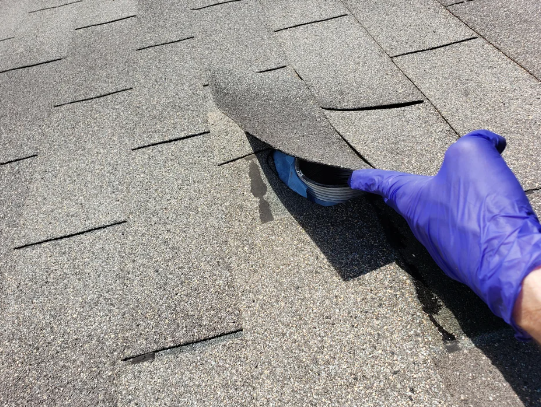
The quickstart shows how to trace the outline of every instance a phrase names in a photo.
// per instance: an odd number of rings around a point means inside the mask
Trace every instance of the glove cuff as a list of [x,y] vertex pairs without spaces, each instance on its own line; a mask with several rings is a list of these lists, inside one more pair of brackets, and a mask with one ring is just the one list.
[[526,229],[530,229],[529,233],[524,233],[518,232],[518,235],[511,245],[507,255],[500,263],[496,270],[493,270],[480,285],[481,290],[485,295],[482,297],[493,312],[514,328],[516,338],[522,341],[527,341],[531,340],[531,336],[517,325],[513,318],[513,312],[515,304],[522,289],[522,282],[527,275],[541,265],[541,234],[538,230],[533,232],[530,228],[526,227]]

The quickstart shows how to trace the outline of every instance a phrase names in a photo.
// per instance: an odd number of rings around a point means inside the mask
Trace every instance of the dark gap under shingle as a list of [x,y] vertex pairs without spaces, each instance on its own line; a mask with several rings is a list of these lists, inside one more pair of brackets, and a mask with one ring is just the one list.
[[264,148],[259,150],[258,150],[229,160],[217,164],[217,166],[221,166],[229,164],[245,158],[263,152],[272,150],[272,148]]
[[146,46],[139,48],[136,49],[136,51],[139,51],[147,49],[162,46],[177,43],[196,38],[193,36],[189,36],[191,37],[188,37],[180,39],[152,45]]
[[424,100],[416,100],[414,101],[406,102],[402,103],[398,103],[385,105],[379,105],[366,107],[356,108],[336,108],[322,107],[323,110],[332,111],[342,111],[346,112],[351,111],[356,111],[379,110],[401,108],[410,106],[424,103]]
[[240,0],[229,0],[227,1],[226,1],[215,3],[208,5],[196,8],[191,8],[191,10],[200,10],[205,9],[211,7],[217,6],[234,2],[242,1]]
[[391,58],[394,58],[412,54],[419,53],[427,51],[434,50],[461,43],[476,39],[479,38],[476,36],[468,38],[441,45],[420,50],[417,50],[391,56]]
[[16,38],[14,37],[9,37],[1,39],[0,38],[0,42],[10,40]]
[[65,239],[77,236],[100,230],[119,225],[127,223],[128,221],[124,220],[105,225],[96,227],[82,231],[78,232],[57,237],[46,239],[39,241],[26,244],[20,246],[14,247],[14,250],[17,250],[46,243]]
[[275,71],[281,69],[287,68],[287,65],[282,65],[277,67],[266,69],[258,71],[256,72],[259,73],[263,73]]
[[175,353],[185,352],[202,346],[206,346],[221,342],[225,340],[229,340],[239,338],[243,333],[243,328],[233,331],[224,333],[200,340],[189,342],[183,344],[166,347],[139,355],[127,357],[121,360],[133,364],[149,361],[153,361],[158,353],[170,351],[170,352]]
[[1,71],[0,70],[0,74],[17,70],[29,68],[42,65],[59,61],[63,60],[63,58],[58,58],[50,60],[49,60],[32,64],[22,66],[8,69]]
[[527,196],[528,196],[538,191],[541,191],[541,187],[537,188],[535,188],[524,191]]
[[55,105],[52,107],[59,107],[72,104],[88,101],[105,97],[113,95],[119,93],[132,90],[131,86],[130,88],[123,89],[96,96],[91,97],[72,101]]
[[75,28],[75,30],[79,30],[94,27],[104,25],[121,21],[132,18],[137,17],[136,15],[129,15],[131,16],[123,17],[118,19],[112,20],[106,22],[98,23],[80,27]]
[[323,19],[311,21],[310,22],[302,23],[283,28],[277,29],[273,31],[275,32],[279,32],[281,31],[299,27],[312,24],[323,22],[331,20],[348,16],[350,14],[342,14],[340,15],[331,17]]
[[0,166],[9,164],[25,160],[37,157],[38,156],[37,154],[33,154],[25,157],[18,158],[3,162],[0,162]]
[[77,0],[75,1],[74,1],[59,5],[50,7],[43,8],[31,11],[28,12],[30,13],[34,13],[47,10],[54,9],[66,6],[73,4],[82,2],[84,0]]
[[200,136],[211,133],[208,131],[198,133],[175,138],[157,142],[132,148],[132,151],[134,151],[159,145],[171,143],[178,141],[180,141],[199,136]]

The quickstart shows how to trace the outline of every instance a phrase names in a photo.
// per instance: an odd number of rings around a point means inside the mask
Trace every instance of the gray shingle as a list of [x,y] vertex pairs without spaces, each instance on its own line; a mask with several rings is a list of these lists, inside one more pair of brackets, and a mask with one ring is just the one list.
[[70,54],[65,62],[66,66],[60,73],[61,83],[55,97],[55,103],[60,104],[97,96],[107,93],[125,89],[133,86],[132,74],[135,54],[135,28],[137,23],[135,19],[129,19],[114,23],[76,31],[70,49]]
[[204,75],[194,61],[195,48],[193,40],[143,50],[136,53],[136,64],[129,68],[133,71],[134,83],[134,88],[130,95],[130,104],[126,109],[132,109],[132,119],[135,123],[133,136],[131,144],[132,148],[175,138],[187,136],[208,131],[207,112],[208,91],[202,85]]
[[456,139],[456,135],[429,103],[424,103],[401,108],[348,112],[326,112],[333,125],[364,158],[377,168],[428,175],[435,175],[440,168],[445,151]]
[[265,25],[263,9],[256,0],[233,2],[195,12],[193,23],[199,53],[197,58],[203,68],[209,69],[220,68],[232,68],[251,71],[258,71],[284,65],[284,57],[278,44],[271,38],[270,31]]
[[232,120],[217,109],[213,110],[208,113],[210,132],[209,137],[212,139],[215,164],[220,165],[236,159],[241,158],[256,152],[271,148],[270,146],[262,142],[256,138],[247,134]]
[[76,28],[84,27],[97,24],[101,24],[120,19],[136,15],[137,13],[137,0],[93,0],[91,1],[83,1],[80,5],[77,15],[76,22]]
[[212,161],[211,143],[208,137],[203,136],[133,152],[130,162],[130,176],[129,193],[126,199],[130,223],[126,233],[126,254],[123,267],[125,271],[124,287],[128,295],[123,307],[133,324],[126,337],[127,347],[124,357],[132,356],[212,336],[240,328],[241,324],[235,284],[230,272],[236,265],[231,260],[235,254],[226,250],[228,234],[222,232],[225,227],[233,227],[224,220],[224,212],[242,198],[229,193],[231,184],[224,179],[221,167],[216,167]]
[[395,0],[382,2],[375,0],[345,0],[347,4],[353,13],[374,38],[385,50],[391,56],[443,45],[472,37],[476,34],[470,30],[459,20],[455,18],[434,0],[421,0],[407,1]]
[[349,13],[340,0],[316,0],[318,1],[298,0],[293,2],[286,0],[260,0],[270,21],[270,24],[273,30],[278,30],[297,25],[330,18]]
[[125,219],[121,198],[125,192],[123,182],[127,174],[125,170],[131,132],[128,126],[130,119],[124,115],[121,96],[86,103],[66,106],[49,118],[43,129],[43,139],[40,143],[40,154],[35,160],[36,176],[25,204],[17,239],[16,246],[27,244],[78,232]]
[[477,0],[470,2],[470,1],[450,7],[449,10],[514,60],[520,64],[539,79],[541,79],[541,44],[539,40],[540,36],[541,16],[541,2],[534,0],[524,0],[511,2],[503,0]]
[[316,162],[349,168],[359,168],[366,165],[349,147],[332,127],[313,99],[311,94],[302,81],[298,79],[290,69],[282,69],[259,74],[253,74],[223,70],[214,72],[211,78],[211,88],[215,103],[220,110],[233,120],[245,131],[278,149],[292,155]]
[[83,405],[114,404],[114,380],[115,364],[119,359],[119,351],[122,346],[121,328],[122,317],[118,302],[123,296],[118,242],[124,227],[120,227],[17,251],[15,268],[5,275],[3,295],[7,297],[6,306],[2,313],[2,346],[0,350],[0,401],[2,405]]
[[48,116],[53,112],[52,103],[54,94],[58,86],[57,77],[57,68],[62,65],[62,61],[57,63],[42,65],[25,70],[14,71],[0,75],[0,93],[2,97],[2,103],[0,103],[0,162],[4,162],[34,154],[39,151],[40,133],[40,127]]
[[27,16],[27,8],[28,0],[5,0],[0,3],[0,40],[14,37],[17,31],[17,29]]
[[0,72],[40,63],[65,57],[67,53],[69,43],[73,32],[74,12],[65,8],[61,8],[41,13],[26,14],[15,34],[15,39],[0,42]]
[[525,189],[541,187],[541,145],[539,141],[541,125],[541,90],[539,82],[521,68],[483,40],[478,39],[435,50],[396,58],[395,61],[434,104],[451,125],[462,135],[477,129],[486,128],[504,136],[508,143],[503,156]]
[[[535,406],[541,402],[539,391],[541,387],[541,381],[539,373],[539,367],[541,363],[541,355],[538,347],[534,343],[524,344],[512,337],[512,333],[507,332],[484,337],[475,338],[469,346],[462,350],[452,353],[443,353],[434,358],[434,362],[438,369],[439,373],[455,404],[511,407],[516,406]],[[468,380],[460,380],[463,376],[468,376]]]
[[138,1],[138,20],[139,24],[138,43],[138,47],[145,47],[179,40],[193,35],[193,31],[191,21],[194,17],[194,12],[189,10],[186,6],[185,2],[173,2],[165,0],[157,1],[153,0]]
[[283,43],[289,59],[293,66],[314,93],[320,105],[326,108],[358,108],[407,102],[420,99],[421,95],[356,21],[351,17],[344,17],[315,24],[303,26],[279,32],[277,36]]

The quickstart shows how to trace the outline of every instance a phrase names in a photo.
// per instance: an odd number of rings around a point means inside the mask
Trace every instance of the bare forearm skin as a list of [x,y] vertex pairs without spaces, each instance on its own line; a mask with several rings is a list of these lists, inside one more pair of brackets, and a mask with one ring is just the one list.
[[541,344],[541,268],[537,268],[537,269],[528,274],[523,281],[521,293],[517,299],[513,312],[513,316],[516,323],[523,329],[531,335],[538,344]]

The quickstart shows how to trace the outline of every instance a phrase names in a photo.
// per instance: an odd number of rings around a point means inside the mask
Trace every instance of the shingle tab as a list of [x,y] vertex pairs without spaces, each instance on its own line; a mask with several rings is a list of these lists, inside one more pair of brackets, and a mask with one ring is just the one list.
[[[124,192],[123,180],[126,176],[125,165],[127,159],[130,131],[125,125],[129,123],[122,110],[110,100],[100,99],[99,102],[66,106],[48,120],[43,129],[43,139],[40,143],[40,154],[35,160],[37,177],[34,181],[25,204],[16,246],[28,244],[77,232],[123,220],[125,216],[121,198]],[[116,102],[123,99],[116,97]]]
[[28,0],[7,0],[0,2],[0,41],[5,39],[14,37],[18,28],[27,16]]
[[325,108],[349,109],[408,102],[421,99],[421,95],[411,83],[397,68],[360,25],[351,17],[344,17],[323,22],[282,31],[276,34],[284,44],[287,55],[292,65],[313,92],[320,105]]
[[131,144],[132,148],[175,138],[187,136],[208,131],[207,116],[207,107],[208,93],[202,85],[205,77],[194,60],[195,49],[193,41],[188,41],[151,48],[137,52],[135,63],[131,68],[134,79],[133,84],[134,88],[130,95],[130,104],[126,108],[131,110],[135,125]]
[[3,309],[1,319],[2,325],[0,355],[0,404],[5,405],[82,405],[115,404],[115,364],[120,360],[122,317],[118,302],[124,296],[119,258],[120,252],[118,243],[123,229],[120,227],[17,251],[15,266],[3,276],[4,284],[2,295],[6,297],[6,305]]
[[257,1],[252,0],[233,2],[197,11],[194,18],[193,23],[198,49],[198,60],[205,69],[225,68],[232,68],[241,70],[258,71],[284,65],[284,57],[279,45],[272,39],[270,31],[265,25],[265,19],[263,10]]
[[539,82],[521,68],[483,40],[478,39],[435,50],[396,58],[395,61],[434,104],[451,125],[462,135],[477,129],[486,128],[507,138],[507,147],[503,156],[525,189],[541,187],[541,145],[538,140],[541,135],[541,89]]
[[454,17],[434,0],[415,0],[411,1],[393,0],[388,1],[368,0],[344,0],[356,17],[390,56],[426,49],[454,42],[475,36],[462,22]]
[[449,7],[450,11],[461,19],[485,38],[529,71],[539,79],[541,79],[541,44],[540,40],[541,14],[541,2],[534,0],[509,1],[501,0],[476,0],[465,2]]
[[14,34],[15,38],[11,40],[0,42],[0,72],[24,67],[62,58],[66,56],[70,40],[73,34],[73,26],[75,15],[73,11],[62,8],[41,13],[26,14],[17,30]]
[[399,108],[350,112],[326,112],[333,125],[364,158],[377,168],[427,175],[435,175],[440,168],[446,149],[458,138],[454,132],[437,112],[429,103],[425,103]]
[[138,47],[145,47],[174,41],[193,36],[193,30],[191,22],[195,16],[193,11],[189,10],[184,2],[173,2],[166,0],[146,0],[138,2]]
[[54,94],[58,86],[58,68],[62,65],[62,61],[54,64],[41,65],[27,70],[19,70],[0,75],[0,92],[1,96],[0,111],[0,163],[37,153],[39,149],[40,135],[40,127],[46,119],[53,111],[52,107]]
[[203,136],[133,152],[130,162],[130,185],[126,199],[130,222],[125,236],[126,248],[123,268],[125,272],[124,285],[127,294],[123,306],[133,326],[126,334],[127,347],[123,357],[128,357],[205,338],[241,328],[240,312],[237,305],[237,292],[231,272],[236,265],[230,261],[235,254],[224,250],[229,235],[222,231],[230,226],[225,220],[224,212],[242,197],[231,196],[229,183],[224,180],[221,167],[216,167],[212,162],[212,153],[209,139]]
[[343,15],[349,13],[340,0],[299,0],[295,1],[281,0],[261,0],[273,30],[278,30],[298,25]]
[[224,70],[212,72],[211,87],[214,100],[218,108],[237,123],[243,130],[278,149],[291,155],[311,161],[348,168],[360,168],[366,165],[343,140],[330,124],[321,110],[317,106],[305,84],[289,68],[258,74],[250,74],[241,72]]
[[132,75],[136,46],[135,37],[136,19],[129,19],[114,23],[76,31],[70,49],[70,54],[65,61],[65,68],[60,72],[61,84],[58,88],[55,98],[55,104],[61,104],[84,99],[132,87],[133,83]]

